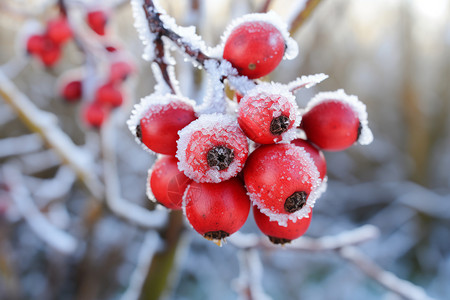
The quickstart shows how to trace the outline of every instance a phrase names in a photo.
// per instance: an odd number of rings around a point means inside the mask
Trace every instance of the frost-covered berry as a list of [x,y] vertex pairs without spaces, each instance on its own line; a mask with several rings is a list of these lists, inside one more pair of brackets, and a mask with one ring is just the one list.
[[284,56],[285,48],[285,42],[282,34],[273,24],[262,21],[250,21],[241,24],[234,28],[226,40],[223,54],[223,58],[227,60],[238,70],[239,74],[247,76],[252,79],[261,77],[267,75],[276,68]]
[[176,156],[179,160],[179,168],[190,178],[198,182],[220,182],[235,176],[241,171],[248,156],[248,144],[246,136],[239,127],[236,119],[229,115],[215,114],[204,114],[179,132],[180,138],[177,143],[178,147]]
[[61,48],[59,44],[57,44],[47,37],[45,35],[43,38],[43,42],[41,50],[37,53],[36,53],[42,62],[45,66],[50,67],[56,64],[59,60],[61,56]]
[[346,149],[358,141],[362,144],[369,144],[373,138],[372,134],[368,126],[366,108],[364,104],[355,96],[346,95],[341,89],[336,92],[330,92],[320,93],[313,98],[308,104],[305,112],[302,117],[301,127],[309,140],[323,150],[332,151],[337,151]]
[[41,53],[43,51],[44,47],[44,43],[45,43],[43,35],[35,34],[28,37],[26,47],[28,53],[33,55],[37,55]]
[[178,132],[197,118],[194,109],[194,102],[181,96],[171,95],[160,95],[154,94],[142,99],[140,104],[135,106],[133,114],[128,123],[130,129],[143,144],[149,149],[157,153],[169,155],[175,155],[177,151],[177,141],[179,137]]
[[317,168],[309,154],[303,148],[290,144],[262,145],[251,153],[247,160],[244,170],[244,180],[252,202],[256,206],[273,221],[278,221],[279,225],[285,226],[288,220],[294,220],[306,217],[313,206],[317,196],[315,191],[321,182]]
[[239,106],[239,112],[238,121],[241,128],[249,138],[257,143],[264,144],[270,144],[278,142],[282,140],[288,141],[295,138],[295,130],[300,121],[300,117],[296,115],[298,108],[294,97],[282,84],[264,83],[257,86],[241,99]]
[[80,100],[80,99],[82,95],[82,82],[79,80],[72,80],[63,84],[61,91],[61,94],[62,98],[69,102],[74,102]]
[[149,171],[149,176],[148,180],[147,193],[150,199],[154,198],[161,204],[167,208],[176,210],[181,209],[183,196],[186,189],[191,180],[180,171],[179,171],[177,166],[178,160],[172,156],[160,156],[157,160],[154,165]]
[[212,240],[218,242],[239,230],[245,223],[250,211],[250,201],[243,184],[237,177],[232,179],[218,183],[202,183],[192,182],[188,187],[184,199],[184,212],[189,222],[196,231],[208,240]]
[[319,150],[319,149],[309,142],[305,140],[299,138],[292,141],[291,143],[297,146],[304,148],[304,149],[311,157],[313,159],[316,166],[319,172],[319,176],[322,181],[323,181],[326,175],[327,169],[326,161],[323,152]]
[[119,60],[119,61],[112,62],[110,66],[109,77],[109,82],[117,84],[122,82],[126,80],[130,74],[134,71],[134,68],[130,62]]
[[312,213],[312,209],[307,217],[295,221],[289,220],[287,222],[287,226],[281,226],[275,221],[271,221],[268,216],[260,212],[256,206],[253,206],[253,214],[255,222],[261,232],[268,236],[270,241],[275,244],[283,244],[288,243],[295,239],[299,238],[301,236],[306,232],[309,227],[311,221]]
[[109,109],[103,105],[100,104],[96,102],[92,102],[83,108],[83,119],[87,125],[92,126],[90,127],[100,128],[103,123],[107,118],[109,114]]
[[97,89],[95,96],[95,101],[105,106],[116,107],[122,105],[123,101],[123,96],[121,91],[117,86],[108,83],[101,86]]
[[105,36],[105,29],[108,19],[108,13],[102,10],[89,11],[86,17],[86,21],[90,28],[99,35],[103,36],[104,34]]
[[62,44],[64,43],[72,37],[72,31],[68,22],[66,18],[62,16],[59,17],[51,20],[50,20],[47,25],[47,29],[46,34],[49,39],[58,44]]

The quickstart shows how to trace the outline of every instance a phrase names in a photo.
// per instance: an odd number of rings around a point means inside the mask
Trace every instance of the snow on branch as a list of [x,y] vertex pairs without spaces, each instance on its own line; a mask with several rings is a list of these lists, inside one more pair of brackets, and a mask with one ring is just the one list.
[[36,235],[50,246],[60,252],[67,254],[73,253],[77,249],[78,242],[75,238],[66,232],[58,228],[49,221],[41,212],[31,198],[29,190],[25,187],[22,176],[18,169],[12,165],[5,165],[3,168],[4,178],[7,180],[10,194],[19,212],[29,225],[31,229]]
[[92,195],[98,198],[102,197],[102,185],[92,168],[95,165],[92,156],[87,152],[82,150],[74,144],[70,138],[57,126],[57,117],[51,113],[41,110],[24,94],[15,86],[13,82],[0,71],[0,95],[17,113],[20,119],[33,131],[39,134],[50,148],[54,150],[61,158],[63,162],[67,164],[73,169]]

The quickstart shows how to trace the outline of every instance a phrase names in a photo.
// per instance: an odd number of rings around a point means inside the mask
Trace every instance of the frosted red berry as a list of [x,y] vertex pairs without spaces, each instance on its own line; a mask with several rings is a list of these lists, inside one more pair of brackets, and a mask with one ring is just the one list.
[[80,100],[82,95],[82,82],[79,80],[73,80],[66,82],[62,87],[61,94],[62,98],[69,102],[74,102]]
[[323,150],[334,151],[343,150],[353,145],[357,140],[361,130],[360,123],[357,113],[352,108],[349,104],[338,100],[331,99],[325,100],[315,105],[304,114],[302,118],[301,126],[309,140]]
[[148,183],[151,193],[158,202],[167,208],[176,210],[181,209],[183,196],[186,189],[191,180],[180,171],[179,171],[177,166],[178,160],[172,156],[160,156],[149,173]]
[[99,35],[103,36],[104,34],[105,36],[105,30],[108,19],[108,15],[105,11],[101,10],[97,10],[88,12],[86,19],[86,20],[90,28]]
[[295,138],[295,125],[297,118],[297,107],[294,96],[288,91],[280,85],[268,84],[262,84],[247,94],[241,101],[239,105],[239,112],[238,121],[240,126],[247,136],[256,143],[265,144],[270,144],[278,142],[282,140],[290,140]]
[[327,168],[325,157],[322,151],[319,150],[319,149],[309,142],[303,139],[298,138],[292,141],[291,143],[297,146],[304,148],[304,149],[311,157],[313,159],[316,166],[318,170],[320,175],[319,176],[321,180],[324,180],[325,176],[326,176]]
[[199,182],[219,182],[235,176],[241,171],[248,156],[248,145],[247,138],[239,127],[236,120],[230,116],[218,114],[213,114],[209,115],[201,115],[198,120],[193,122],[180,131],[180,137],[178,144],[177,156],[180,161],[179,168],[190,178]]
[[151,150],[157,153],[171,155],[175,155],[177,150],[177,141],[179,137],[178,132],[197,118],[192,104],[184,99],[174,95],[167,95],[159,98],[149,97],[146,107],[137,125],[135,134],[141,142]]
[[48,39],[44,39],[44,46],[41,52],[39,53],[38,54],[40,59],[45,66],[50,67],[56,64],[59,60],[61,56],[61,49],[59,45]]
[[254,206],[253,209],[253,213],[254,219],[256,224],[263,234],[269,237],[270,241],[275,244],[283,244],[288,243],[295,239],[296,239],[305,234],[310,224],[312,216],[312,209],[307,217],[293,221],[288,219],[287,226],[281,226],[275,221],[271,221],[268,216],[260,212],[258,208]]
[[202,183],[192,182],[187,189],[184,201],[184,208],[185,214],[189,222],[197,232],[207,239],[212,240],[220,240],[225,238],[239,230],[244,224],[248,217],[250,209],[250,201],[244,186],[242,182],[236,178],[218,183]]
[[69,40],[72,36],[72,31],[70,27],[70,25],[65,17],[62,16],[48,21],[46,35],[47,37],[57,44],[62,44]]
[[26,48],[28,53],[33,55],[37,55],[41,53],[43,51],[44,47],[44,42],[45,44],[44,37],[41,35],[39,35],[35,34],[28,37]]
[[229,61],[238,71],[240,75],[245,75],[252,79],[261,77],[267,75],[276,68],[284,56],[285,50],[285,41],[281,32],[271,23],[263,21],[249,21],[240,24],[234,28],[226,39],[224,47],[223,58]]
[[96,102],[92,102],[83,108],[83,119],[87,125],[91,127],[100,128],[101,126],[107,118],[109,114],[109,109],[103,105],[100,104]]
[[123,96],[121,90],[116,86],[112,84],[107,84],[100,86],[97,90],[95,96],[95,101],[105,106],[116,107],[122,105],[123,101]]
[[315,201],[315,190],[318,186],[320,182],[319,173],[311,157],[307,154],[305,150],[292,144],[275,144],[273,145],[264,145],[258,148],[249,155],[244,170],[244,180],[252,202],[265,214],[269,216],[271,220],[277,221],[281,225],[287,224],[288,219],[295,220],[306,216]]

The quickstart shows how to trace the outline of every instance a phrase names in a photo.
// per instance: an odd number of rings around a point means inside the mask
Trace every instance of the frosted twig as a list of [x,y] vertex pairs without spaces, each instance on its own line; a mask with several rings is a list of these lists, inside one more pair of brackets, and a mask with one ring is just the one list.
[[[339,249],[346,246],[355,245],[371,240],[379,236],[379,232],[378,228],[372,225],[365,225],[358,228],[344,232],[340,234],[332,236],[326,236],[318,238],[312,238],[303,236],[295,240],[290,244],[287,244],[283,247],[287,250],[312,251],[326,251]],[[263,249],[272,250],[279,249],[279,247],[273,244],[265,237],[249,234],[243,234],[238,232],[228,238],[227,241],[239,248],[262,247]]]
[[57,119],[55,115],[41,110],[32,103],[28,97],[24,94],[0,71],[0,95],[17,113],[20,119],[33,131],[39,134],[50,148],[52,148],[61,158],[63,162],[67,164],[73,169],[92,195],[100,199],[102,195],[102,185],[96,176],[92,166],[94,165],[93,159],[87,152],[83,151],[73,143],[71,139],[57,126],[56,121]]
[[154,231],[149,231],[146,235],[143,243],[140,250],[136,264],[136,267],[130,278],[130,282],[128,287],[122,296],[120,300],[137,300],[141,294],[141,291],[145,281],[146,275],[153,259],[153,257],[156,252],[162,245],[162,241],[158,234]]
[[338,251],[339,255],[356,266],[357,267],[368,276],[389,290],[406,299],[415,300],[429,300],[433,299],[426,294],[423,288],[419,287],[408,281],[399,278],[394,274],[383,269],[377,265],[359,250],[352,246],[347,246],[342,248]]
[[319,83],[328,78],[328,75],[321,73],[320,74],[310,75],[306,75],[299,77],[295,80],[287,84],[288,89],[293,93],[294,92],[302,88],[309,88]]
[[50,246],[58,251],[68,254],[73,253],[76,249],[78,243],[76,239],[66,232],[61,230],[51,223],[49,221],[40,211],[33,201],[28,190],[25,186],[21,175],[17,168],[11,165],[6,165],[3,167],[4,177],[8,182],[10,194],[19,212],[29,225],[32,231],[40,238]]
[[270,300],[271,298],[266,294],[264,292],[262,285],[262,280],[263,268],[257,249],[247,249],[239,251],[238,256],[239,261],[240,271],[239,277],[232,282],[232,287],[238,292],[239,296],[238,300]]
[[133,223],[146,228],[156,228],[164,226],[167,222],[168,216],[166,211],[160,210],[151,211],[125,199],[121,195],[119,178],[117,174],[116,157],[114,150],[115,134],[116,129],[114,126],[115,122],[115,114],[112,114],[110,118],[102,127],[101,136],[102,134],[102,142],[104,175],[106,199],[108,206],[115,214]]
[[0,140],[0,158],[9,156],[18,155],[39,151],[43,146],[41,138],[36,134],[21,135],[23,136],[5,138]]

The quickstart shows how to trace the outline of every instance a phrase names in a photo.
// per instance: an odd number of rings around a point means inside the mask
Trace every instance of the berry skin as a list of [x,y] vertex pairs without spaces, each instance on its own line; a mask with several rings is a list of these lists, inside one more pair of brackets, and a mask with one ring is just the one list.
[[306,217],[309,210],[314,204],[315,198],[315,190],[318,186],[320,182],[319,177],[319,173],[311,157],[307,154],[305,150],[292,144],[277,144],[273,145],[263,145],[251,153],[247,160],[244,170],[244,180],[252,202],[265,214],[269,216],[271,220],[278,221],[279,225],[285,226],[289,219],[293,220]]
[[123,102],[123,98],[122,93],[118,88],[111,84],[106,84],[101,86],[100,86],[96,92],[95,99],[95,101],[105,106],[109,106],[115,108],[115,107],[119,107]]
[[308,139],[309,140],[323,150],[332,151],[338,151],[343,150],[353,145],[358,139],[360,131],[360,122],[356,113],[349,104],[338,100],[329,99],[321,102],[314,106],[303,115],[300,128],[303,129]]
[[247,76],[251,79],[259,78],[268,74],[276,68],[284,56],[285,48],[285,42],[282,34],[275,26],[267,22],[259,21],[249,21],[241,24],[235,27],[230,34],[227,39],[224,46],[223,58],[227,60],[238,70],[239,74]]
[[107,118],[109,114],[109,109],[102,105],[96,102],[92,102],[86,106],[83,111],[83,119],[87,125],[92,126],[90,127],[100,128],[103,123]]
[[253,209],[253,213],[254,219],[257,225],[261,232],[268,236],[270,241],[275,244],[283,244],[288,243],[295,239],[299,238],[301,236],[306,232],[309,227],[311,221],[312,215],[312,209],[307,217],[298,220],[294,223],[292,220],[288,220],[287,226],[280,226],[276,221],[270,221],[270,218],[264,214],[260,212],[258,208],[254,206]]
[[218,241],[222,240],[240,229],[245,223],[250,211],[250,201],[248,197],[244,186],[240,180],[236,178],[218,183],[202,183],[192,182],[187,189],[184,201],[184,212],[189,222],[196,231],[208,240]]
[[115,61],[117,62],[113,62],[110,66],[109,78],[109,82],[117,84],[118,83],[125,81],[128,76],[134,71],[134,67],[129,63],[125,61]]
[[170,209],[178,210],[182,208],[182,199],[186,188],[191,181],[191,180],[178,170],[177,164],[178,160],[172,156],[161,156],[155,163],[149,175],[149,186],[153,195],[158,202],[167,208]]
[[44,47],[42,51],[38,54],[42,62],[45,66],[50,67],[56,64],[59,60],[61,56],[61,49],[59,45],[47,39],[44,43]]
[[28,38],[26,48],[28,53],[34,55],[38,55],[43,51],[44,47],[44,42],[45,44],[44,37],[41,35],[32,35]]
[[180,131],[180,138],[178,142],[177,156],[180,162],[179,167],[188,177],[198,182],[213,182],[217,183],[228,179],[237,175],[242,169],[248,155],[248,144],[247,139],[234,118],[230,116],[218,114],[204,114]]
[[297,119],[297,107],[294,96],[287,91],[282,90],[282,85],[261,84],[255,90],[250,92],[240,101],[238,121],[240,126],[247,136],[256,143],[265,144],[272,144],[281,141],[289,130],[287,138],[291,139],[295,137],[295,129],[294,124]]
[[63,87],[61,93],[62,98],[69,102],[75,102],[81,99],[82,93],[82,82],[79,80],[74,80],[67,82]]
[[66,18],[64,17],[59,17],[48,22],[47,27],[46,36],[50,39],[55,43],[58,44],[62,44],[69,40],[72,36],[72,31],[68,22]]
[[105,30],[106,24],[108,20],[108,15],[105,11],[101,10],[97,10],[88,12],[86,19],[86,20],[90,28],[99,35],[103,36],[104,34],[105,36]]
[[322,181],[326,175],[327,169],[326,161],[323,152],[318,149],[314,145],[307,141],[299,138],[292,141],[290,143],[300,147],[303,147],[306,152],[309,153],[315,164],[318,170],[320,175],[319,176]]

